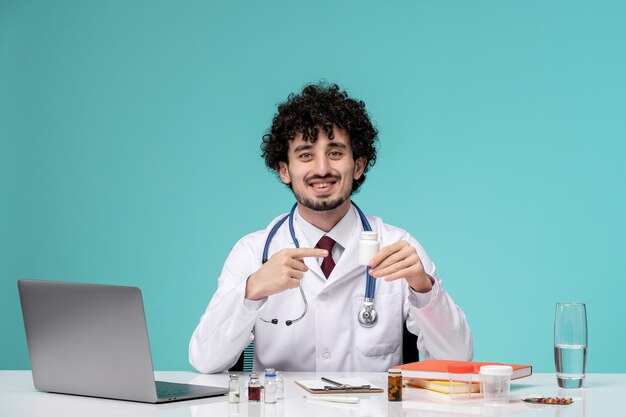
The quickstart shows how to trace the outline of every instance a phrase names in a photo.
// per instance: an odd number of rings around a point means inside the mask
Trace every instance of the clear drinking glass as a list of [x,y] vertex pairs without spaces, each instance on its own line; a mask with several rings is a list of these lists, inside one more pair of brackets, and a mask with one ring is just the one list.
[[571,389],[582,388],[586,368],[587,346],[587,328],[586,307],[584,303],[569,303],[557,303],[555,315],[554,334],[554,343],[555,361],[558,386],[562,388]]

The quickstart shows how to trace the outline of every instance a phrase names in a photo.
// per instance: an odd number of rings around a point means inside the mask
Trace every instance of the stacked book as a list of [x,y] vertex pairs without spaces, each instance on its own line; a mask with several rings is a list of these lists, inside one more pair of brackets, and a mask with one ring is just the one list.
[[457,367],[460,365],[471,365],[473,369],[472,374],[472,383],[470,388],[471,392],[480,392],[479,383],[479,377],[480,367],[486,365],[505,365],[513,367],[513,374],[511,379],[518,379],[532,375],[532,366],[527,365],[511,364],[492,362],[473,362],[459,361],[437,360],[428,360],[395,366],[394,369],[400,369],[407,384],[407,385],[443,393],[448,393],[452,392],[457,393],[464,392],[453,387],[469,384],[455,381],[455,374],[448,371],[449,366]]

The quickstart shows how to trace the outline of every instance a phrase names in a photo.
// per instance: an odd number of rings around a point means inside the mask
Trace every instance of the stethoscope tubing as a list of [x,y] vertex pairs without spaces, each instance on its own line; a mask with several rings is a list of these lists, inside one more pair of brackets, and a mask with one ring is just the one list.
[[[295,234],[293,219],[297,203],[295,203],[288,214],[279,220],[271,229],[266,240],[262,257],[262,264],[267,263],[270,244],[275,235],[281,226],[288,220],[288,225],[291,237],[296,248],[300,247],[299,242]],[[370,274],[371,267],[367,265],[366,272],[365,302],[373,303],[375,295],[376,285],[376,281]],[[308,303],[300,281],[299,289],[304,303],[304,312],[296,319],[286,321],[286,325],[290,325],[302,319],[305,315],[308,309]],[[371,225],[364,214],[354,202],[350,202],[358,212],[364,231],[372,231]],[[277,324],[277,319],[268,320],[258,317],[263,321],[269,323]]]
[[[373,301],[375,296],[376,284],[376,280],[370,274],[371,267],[367,265],[366,270],[366,280],[365,299],[369,299]],[[358,213],[362,223],[364,231],[373,231],[369,223],[369,222],[364,214],[356,204],[353,201],[352,204],[356,209]]]

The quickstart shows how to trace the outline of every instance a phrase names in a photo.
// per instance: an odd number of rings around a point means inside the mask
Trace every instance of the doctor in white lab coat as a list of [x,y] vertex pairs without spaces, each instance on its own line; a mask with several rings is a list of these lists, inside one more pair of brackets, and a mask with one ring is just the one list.
[[[292,190],[298,205],[292,221],[300,247],[296,248],[285,221],[270,243],[267,263],[262,264],[262,252],[272,226],[285,215],[278,216],[266,229],[245,236],[235,245],[226,261],[218,281],[218,288],[192,336],[189,349],[190,363],[202,373],[221,372],[234,364],[245,347],[254,339],[255,345],[254,369],[274,368],[287,371],[384,371],[401,362],[403,325],[418,336],[417,345],[421,358],[472,360],[472,337],[463,312],[446,292],[436,275],[435,266],[419,243],[406,231],[384,223],[380,218],[367,216],[372,228],[378,235],[381,249],[371,262],[371,273],[376,279],[375,308],[378,314],[378,323],[368,329],[360,325],[356,316],[363,306],[365,287],[365,267],[358,264],[358,244],[363,226],[350,198],[363,181],[365,173],[375,157],[373,142],[377,133],[367,119],[361,128],[354,120],[363,124],[364,104],[349,98],[335,86],[311,85],[280,107],[270,134],[264,136],[264,155],[267,163]],[[284,322],[298,318],[305,309],[298,286],[302,287],[308,301],[308,310],[302,319],[288,326]],[[322,236],[329,236],[335,243],[330,250],[315,248]],[[332,261],[335,265],[328,277],[323,273],[320,263]],[[282,155],[268,148],[281,141],[286,145]],[[307,112],[306,108],[320,108],[320,102],[327,112]],[[285,129],[285,121],[295,123],[291,129]],[[276,318],[277,324],[267,323]]]

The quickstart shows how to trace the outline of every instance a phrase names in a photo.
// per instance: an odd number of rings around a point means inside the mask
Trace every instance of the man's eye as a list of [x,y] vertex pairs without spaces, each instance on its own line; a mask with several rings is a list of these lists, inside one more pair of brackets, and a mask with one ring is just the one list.
[[334,151],[330,153],[330,156],[334,158],[339,158],[343,155],[342,152],[338,151]]
[[312,156],[312,154],[308,153],[303,153],[299,155],[299,159],[310,159]]

